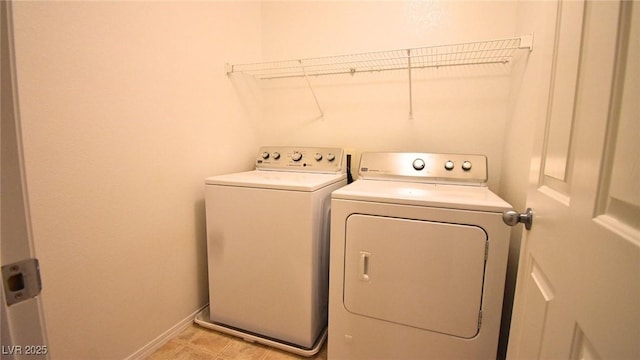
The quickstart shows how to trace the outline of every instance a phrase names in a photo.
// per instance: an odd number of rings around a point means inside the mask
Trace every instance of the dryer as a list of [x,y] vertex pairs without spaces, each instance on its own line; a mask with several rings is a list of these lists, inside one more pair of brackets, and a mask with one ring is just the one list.
[[196,317],[196,322],[203,326],[305,356],[316,354],[326,337],[328,297],[329,213],[331,192],[347,183],[343,164],[343,149],[337,148],[282,147],[262,147],[256,159],[255,170],[206,178],[205,193],[209,293],[210,306]]
[[496,359],[508,253],[510,229],[503,223],[502,213],[512,207],[487,188],[487,158],[482,155],[407,153],[363,153],[359,169],[360,179],[332,193],[328,359]]

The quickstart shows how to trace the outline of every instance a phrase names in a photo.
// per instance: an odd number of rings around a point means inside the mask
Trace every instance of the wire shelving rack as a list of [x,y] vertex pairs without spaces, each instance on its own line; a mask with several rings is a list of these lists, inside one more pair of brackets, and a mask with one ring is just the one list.
[[410,115],[412,115],[411,92],[411,73],[412,69],[434,68],[454,66],[488,64],[507,64],[512,60],[516,50],[524,49],[533,50],[533,34],[518,37],[502,39],[423,47],[332,56],[255,63],[233,64],[226,64],[226,70],[228,75],[240,73],[252,76],[258,79],[272,79],[305,77],[321,114],[323,113],[309,79],[312,76],[347,74],[354,74],[366,72],[377,72],[395,70],[409,70],[409,85]]

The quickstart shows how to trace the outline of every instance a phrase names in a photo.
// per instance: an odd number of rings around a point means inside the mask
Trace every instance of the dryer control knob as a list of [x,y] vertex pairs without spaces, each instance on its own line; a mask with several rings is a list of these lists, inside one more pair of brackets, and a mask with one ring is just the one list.
[[272,155],[273,159],[277,160],[278,159],[280,158],[280,153],[278,152],[274,152]]
[[444,166],[446,170],[450,171],[454,169],[455,165],[453,161],[449,160],[445,162]]
[[413,167],[414,169],[419,171],[424,169],[425,167],[425,161],[419,158],[413,161]]
[[464,171],[468,171],[471,170],[472,166],[472,163],[469,161],[464,161],[462,164],[462,168]]
[[302,159],[302,155],[301,153],[296,151],[297,152],[295,152],[291,155],[291,159],[294,161],[300,161]]
[[314,157],[316,161],[318,161],[322,160],[323,156],[322,154],[318,153],[316,153]]
[[262,158],[266,160],[267,159],[268,159],[270,155],[269,154],[268,152],[263,152],[261,155]]
[[327,156],[327,160],[330,161],[330,162],[335,160],[335,155],[332,153],[328,153]]

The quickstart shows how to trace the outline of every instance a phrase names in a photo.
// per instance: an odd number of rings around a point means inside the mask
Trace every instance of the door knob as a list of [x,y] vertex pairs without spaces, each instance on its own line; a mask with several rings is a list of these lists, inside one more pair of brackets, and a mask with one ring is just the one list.
[[507,210],[503,212],[502,218],[505,224],[510,226],[514,226],[522,222],[525,226],[526,230],[530,230],[532,226],[533,220],[533,212],[531,208],[527,208],[525,213],[519,213],[514,210]]

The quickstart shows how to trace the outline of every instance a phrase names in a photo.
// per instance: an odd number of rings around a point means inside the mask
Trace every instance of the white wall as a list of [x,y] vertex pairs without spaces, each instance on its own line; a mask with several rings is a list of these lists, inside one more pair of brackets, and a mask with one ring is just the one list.
[[[481,66],[419,70],[414,71],[413,97],[414,117],[409,120],[407,73],[382,73],[330,76],[310,79],[325,115],[322,120],[304,79],[261,81],[265,117],[260,130],[262,142],[343,146],[363,151],[408,151],[485,153],[489,160],[489,187],[520,210],[524,209],[534,130],[545,114],[553,41],[556,2],[508,1],[403,2],[268,2],[263,5],[263,52],[265,60],[293,59],[503,38],[535,33],[534,51],[519,50],[511,67]],[[503,325],[500,353],[505,354],[519,252],[522,227],[515,227],[512,233]]]
[[[480,153],[488,155],[490,167],[490,188],[499,189],[503,144],[510,84],[508,69],[501,65],[414,70],[413,93],[414,119],[409,119],[409,91],[406,71],[395,72],[329,76],[310,79],[325,114],[324,119],[318,119],[319,112],[304,79],[260,81],[259,86],[263,87],[264,119],[260,127],[261,141],[270,144],[328,145],[355,148],[358,154],[362,151],[410,151]],[[267,2],[263,4],[263,52],[265,60],[291,59],[385,50],[504,38],[523,34],[516,34],[517,2],[388,2],[367,1],[363,2]]]
[[260,3],[237,2],[15,2],[14,13],[17,72],[34,240],[42,271],[44,311],[51,353],[54,359],[120,359],[135,352],[207,302],[206,255],[203,194],[205,176],[248,169],[257,150],[256,115],[249,117],[224,72],[224,62],[231,58],[244,60],[260,58]]
[[[203,185],[205,176],[250,168],[257,146],[265,144],[323,145],[349,147],[361,151],[380,150],[483,153],[489,155],[490,187],[518,207],[524,203],[528,163],[520,160],[530,152],[532,122],[539,121],[538,106],[543,99],[546,52],[541,54],[538,34],[532,55],[522,55],[509,70],[498,66],[468,67],[414,71],[414,118],[409,120],[407,73],[394,72],[311,78],[325,115],[322,120],[304,79],[256,81],[243,76],[224,76],[224,63],[312,57],[501,38],[548,31],[549,3],[470,1],[442,2],[267,2],[15,2],[14,7],[18,79],[27,172],[35,242],[43,273],[43,300],[51,351],[54,358],[121,358],[128,356],[207,302]],[[505,152],[517,145],[522,153]]]

